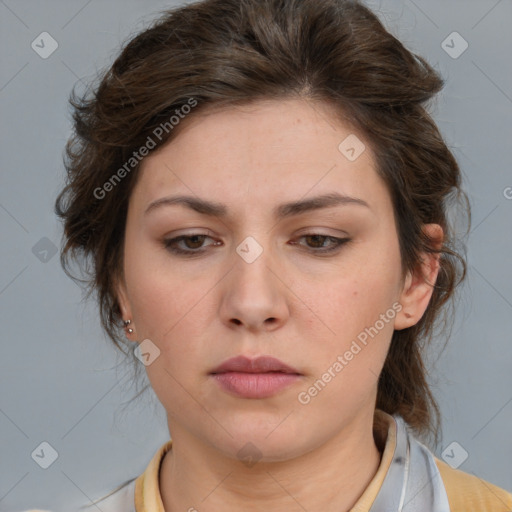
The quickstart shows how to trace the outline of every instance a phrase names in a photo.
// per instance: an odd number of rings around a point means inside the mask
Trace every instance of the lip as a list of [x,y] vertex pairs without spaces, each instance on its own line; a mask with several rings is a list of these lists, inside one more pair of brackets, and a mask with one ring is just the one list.
[[295,374],[300,375],[300,372],[296,369],[275,358],[268,356],[261,356],[253,359],[243,356],[236,356],[225,361],[211,372],[215,374],[230,372],[255,373],[280,372],[290,374]]
[[224,391],[238,397],[259,399],[273,396],[299,380],[302,376],[299,371],[277,359],[267,356],[263,356],[252,360],[244,356],[239,356],[227,360],[211,372],[212,377]]

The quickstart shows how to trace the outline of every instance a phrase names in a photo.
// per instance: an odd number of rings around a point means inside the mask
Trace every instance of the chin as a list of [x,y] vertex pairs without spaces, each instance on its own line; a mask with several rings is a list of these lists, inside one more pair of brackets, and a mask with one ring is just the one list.
[[217,448],[226,453],[231,457],[241,460],[247,458],[264,462],[281,462],[289,460],[309,451],[305,444],[304,432],[299,432],[291,418],[282,421],[287,415],[283,414],[278,421],[262,422],[260,414],[259,421],[244,420],[238,419],[236,423],[231,423],[227,429],[233,437],[224,436]]

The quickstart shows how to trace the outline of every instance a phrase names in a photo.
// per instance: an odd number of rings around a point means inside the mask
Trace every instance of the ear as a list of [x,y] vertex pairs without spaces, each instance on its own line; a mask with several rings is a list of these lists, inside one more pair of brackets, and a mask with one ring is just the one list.
[[[134,329],[131,306],[128,298],[128,294],[126,288],[126,284],[122,275],[115,278],[114,287],[121,314],[123,320],[131,320],[130,328]],[[125,331],[127,337],[130,338],[132,334]]]
[[[434,254],[422,252],[420,265],[413,271],[408,271],[399,300],[402,307],[401,311],[396,315],[394,327],[397,331],[415,325],[422,317],[427,307],[433,292],[440,266],[440,253]],[[431,238],[436,249],[440,249],[442,245],[444,234],[440,225],[436,224],[424,224],[423,231]]]

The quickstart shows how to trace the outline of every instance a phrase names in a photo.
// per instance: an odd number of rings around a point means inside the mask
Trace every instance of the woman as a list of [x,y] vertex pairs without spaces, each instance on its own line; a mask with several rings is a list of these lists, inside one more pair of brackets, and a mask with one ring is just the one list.
[[65,225],[64,266],[72,256],[91,264],[91,289],[97,291],[103,326],[115,344],[144,365],[152,387],[166,411],[171,440],[161,447],[143,473],[95,505],[102,510],[163,511],[298,510],[355,511],[510,511],[512,494],[439,461],[422,441],[437,435],[439,410],[427,383],[421,348],[428,340],[466,271],[446,214],[449,198],[462,197],[458,165],[424,106],[444,84],[425,60],[408,52],[360,2],[337,0],[207,0],[169,11],[125,47],[92,96],[73,99],[76,133],[67,146],[69,180],[55,206]]

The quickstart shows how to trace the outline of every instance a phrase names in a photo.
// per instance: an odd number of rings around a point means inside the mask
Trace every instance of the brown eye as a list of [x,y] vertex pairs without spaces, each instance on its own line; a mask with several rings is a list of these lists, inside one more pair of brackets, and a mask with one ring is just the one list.
[[[345,244],[352,240],[349,238],[341,238],[315,233],[307,234],[300,237],[302,239],[307,239],[306,247],[307,249],[311,249],[311,252],[316,253],[327,253],[334,252],[338,250]],[[331,244],[329,247],[324,244],[329,241]]]
[[306,235],[304,238],[308,239],[312,244],[310,243],[309,245],[315,248],[322,248],[324,242],[330,237],[328,237],[324,235]]
[[[202,249],[205,239],[212,238],[205,234],[195,234],[191,235],[183,235],[170,239],[166,239],[163,241],[164,247],[172,253],[183,255],[193,255],[202,253],[206,251],[206,249]],[[215,242],[209,245],[219,245],[219,242]]]
[[195,235],[191,236],[183,237],[182,239],[185,243],[187,247],[188,248],[192,249],[196,249],[200,248],[206,237],[207,239],[206,235]]

